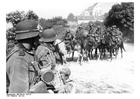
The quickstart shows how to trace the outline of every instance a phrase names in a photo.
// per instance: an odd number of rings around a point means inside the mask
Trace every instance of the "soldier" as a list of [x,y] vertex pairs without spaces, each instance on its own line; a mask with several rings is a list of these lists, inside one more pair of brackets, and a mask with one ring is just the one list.
[[[40,40],[41,44],[38,47],[35,53],[36,60],[38,61],[40,70],[41,70],[45,69],[54,71],[60,67],[58,66],[56,67],[55,49],[54,43],[56,42],[53,42],[57,39],[56,32],[52,29],[45,29],[47,30],[43,31],[42,36]],[[50,89],[49,92],[47,92],[47,87],[45,83],[40,81],[40,82],[36,84],[36,85],[32,87],[30,91],[34,93],[39,93],[37,92],[43,93],[50,93]],[[71,70],[66,70],[66,72],[64,76],[63,76],[61,80],[61,77],[57,77],[54,79],[60,79],[61,82],[62,79],[67,80],[68,78],[66,77],[69,77],[71,72],[69,71]],[[59,88],[63,90],[62,91],[64,91],[64,88],[60,86]],[[58,82],[60,81],[56,82],[56,85],[58,85],[58,87],[60,82]],[[61,93],[61,90],[59,90],[60,91]],[[52,91],[51,93],[53,93]],[[65,85],[65,82],[64,83]]]
[[116,30],[117,35],[120,37],[122,37],[123,34],[122,33],[119,29],[118,27]]
[[[71,71],[67,66],[62,66],[60,72],[62,78],[65,84],[64,91],[65,89],[65,93],[75,93],[76,92],[76,88],[75,83],[74,81],[70,79]],[[60,93],[61,93],[61,92],[60,91]]]
[[116,30],[116,37],[118,41],[121,40],[122,40],[122,35],[123,35],[121,31],[120,31],[118,27]]
[[74,37],[70,30],[67,30],[65,34],[64,39],[65,41],[69,41],[73,39]]
[[113,25],[112,28],[112,35],[116,35],[116,25]]
[[101,33],[101,28],[102,27],[98,26],[96,32],[96,34],[100,35]]
[[89,34],[92,34],[93,30],[93,24],[91,24],[93,23],[89,24],[89,32],[88,30]]
[[38,22],[37,21],[29,20],[24,20],[26,21],[19,22],[16,27],[16,31],[15,29],[16,36],[15,38],[17,41],[17,43],[14,48],[11,52],[7,57],[6,70],[6,74],[7,92],[10,93],[28,93],[30,88],[33,83],[31,79],[34,78],[34,73],[29,73],[29,67],[31,62],[34,61],[34,55],[33,50],[36,49],[39,43],[39,31],[37,27],[38,26]]
[[56,64],[56,60],[53,52],[55,51],[55,48],[53,44],[56,39],[57,39],[56,34],[56,32],[52,29],[45,29],[47,30],[43,31],[41,39],[40,38],[41,45],[39,46],[38,47],[35,53],[35,56],[37,60],[39,63],[39,67],[40,69],[45,67],[49,69],[54,68]]

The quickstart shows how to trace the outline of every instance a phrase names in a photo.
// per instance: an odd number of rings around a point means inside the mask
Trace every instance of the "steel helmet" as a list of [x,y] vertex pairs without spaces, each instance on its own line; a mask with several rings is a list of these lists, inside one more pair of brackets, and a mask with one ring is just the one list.
[[24,20],[26,21],[22,21],[17,24],[15,31],[16,36],[15,39],[18,40],[30,38],[35,37],[39,34],[39,31],[37,27],[38,27],[38,22],[33,20]]
[[64,74],[64,75],[69,77],[71,75],[71,71],[68,67],[64,66],[61,70],[60,72]]
[[45,30],[44,30],[41,36],[40,41],[43,42],[51,42],[56,40],[57,38],[57,36],[55,30],[51,29],[47,29]]

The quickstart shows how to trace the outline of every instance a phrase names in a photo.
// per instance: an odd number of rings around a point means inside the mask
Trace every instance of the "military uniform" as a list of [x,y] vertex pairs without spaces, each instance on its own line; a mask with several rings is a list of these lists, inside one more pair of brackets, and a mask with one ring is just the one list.
[[54,42],[52,41],[56,40],[56,34],[54,30],[52,29],[46,29],[42,34],[42,38],[39,40],[42,42],[40,46],[39,45],[35,53],[35,56],[39,64],[40,68],[47,67],[49,69],[51,69],[51,67],[56,65],[56,61],[55,58],[53,51],[55,50],[53,46],[47,42]]
[[[10,82],[6,82],[9,83],[8,87],[9,93],[27,93],[31,84],[32,81],[30,81],[30,78],[34,78],[32,77],[29,78],[29,66],[30,62],[34,61],[34,57],[32,53],[27,52],[24,48],[19,46],[15,46],[15,47],[11,52],[9,55],[12,55],[7,58],[9,58],[6,65],[6,69],[7,77],[8,77]],[[31,74],[32,76],[35,74]]]
[[116,37],[118,42],[122,40],[122,35],[123,35],[121,31],[118,29],[116,31]]
[[51,67],[56,65],[56,61],[55,58],[53,51],[50,49],[48,48],[50,47],[42,44],[37,48],[35,55],[39,64],[40,68],[40,69],[45,67],[49,69],[51,69]]
[[[38,23],[37,21],[29,20],[24,20],[26,21],[19,22],[16,27],[16,35],[15,39],[17,40],[17,46],[16,44],[14,48],[7,56],[6,62],[7,60],[6,67],[6,81],[7,93],[28,93],[30,88],[33,84],[34,83],[33,80],[35,76],[35,72],[30,72],[35,70],[33,68],[32,66],[31,63],[32,62],[34,61],[34,57],[33,53],[31,49],[33,46],[30,42],[32,39],[32,43],[37,36],[38,38],[39,32],[39,30],[37,28]],[[23,45],[23,41],[27,40],[26,43],[31,47],[24,46],[25,42]]]

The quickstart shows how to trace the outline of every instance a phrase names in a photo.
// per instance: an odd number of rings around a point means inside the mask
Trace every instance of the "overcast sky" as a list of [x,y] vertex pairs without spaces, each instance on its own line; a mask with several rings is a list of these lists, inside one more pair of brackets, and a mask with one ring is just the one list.
[[[23,11],[27,12],[29,10],[33,10],[39,17],[49,19],[47,18],[51,18],[57,16],[62,16],[64,18],[68,18],[66,17],[70,14],[68,13],[73,13],[76,17],[76,15],[80,15],[82,12],[83,11],[90,6],[92,6],[95,2],[96,4],[95,0],[5,0],[7,1],[6,4],[6,13],[8,13],[12,11],[17,11],[15,10]],[[103,6],[102,5],[103,12],[105,12],[109,11],[109,10],[114,3],[117,3],[115,2],[104,2],[106,3],[100,2]]]
[[[70,14],[68,13],[73,13],[75,16],[79,15],[86,9],[90,6],[91,6],[95,3],[98,3],[93,0],[6,0],[6,13],[7,13],[18,10],[20,11],[24,11],[27,12],[28,10],[32,10],[40,17],[38,18],[42,18],[49,19],[53,17],[60,16],[64,18],[68,18],[66,17]],[[117,0],[117,2],[114,1],[110,2],[104,1],[103,3],[103,0],[102,1],[98,0],[98,2],[101,6],[102,7],[100,7],[103,13],[106,12],[107,12],[111,9],[112,5],[116,4],[117,3],[121,3]],[[9,28],[13,25],[7,24],[6,23],[6,27]]]

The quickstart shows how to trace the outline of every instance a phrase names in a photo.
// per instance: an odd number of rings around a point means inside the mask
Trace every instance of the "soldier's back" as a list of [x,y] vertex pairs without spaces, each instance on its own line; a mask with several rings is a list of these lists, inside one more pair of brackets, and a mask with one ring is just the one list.
[[[24,52],[20,52],[20,49],[17,47],[15,47],[7,57],[6,70],[7,75],[10,82],[9,86],[8,90],[9,88],[9,92],[16,93],[25,93],[23,92],[27,93],[29,88],[28,68],[30,62],[34,61],[33,55],[31,55],[23,51]],[[21,78],[23,79],[20,79]]]
[[44,66],[49,66],[50,69],[52,67],[50,66],[51,64],[55,65],[56,63],[55,57],[53,51],[46,46],[44,45],[40,45],[39,47],[38,45],[37,51],[36,49],[35,56],[36,58],[39,63],[39,64],[41,67],[42,68]]

